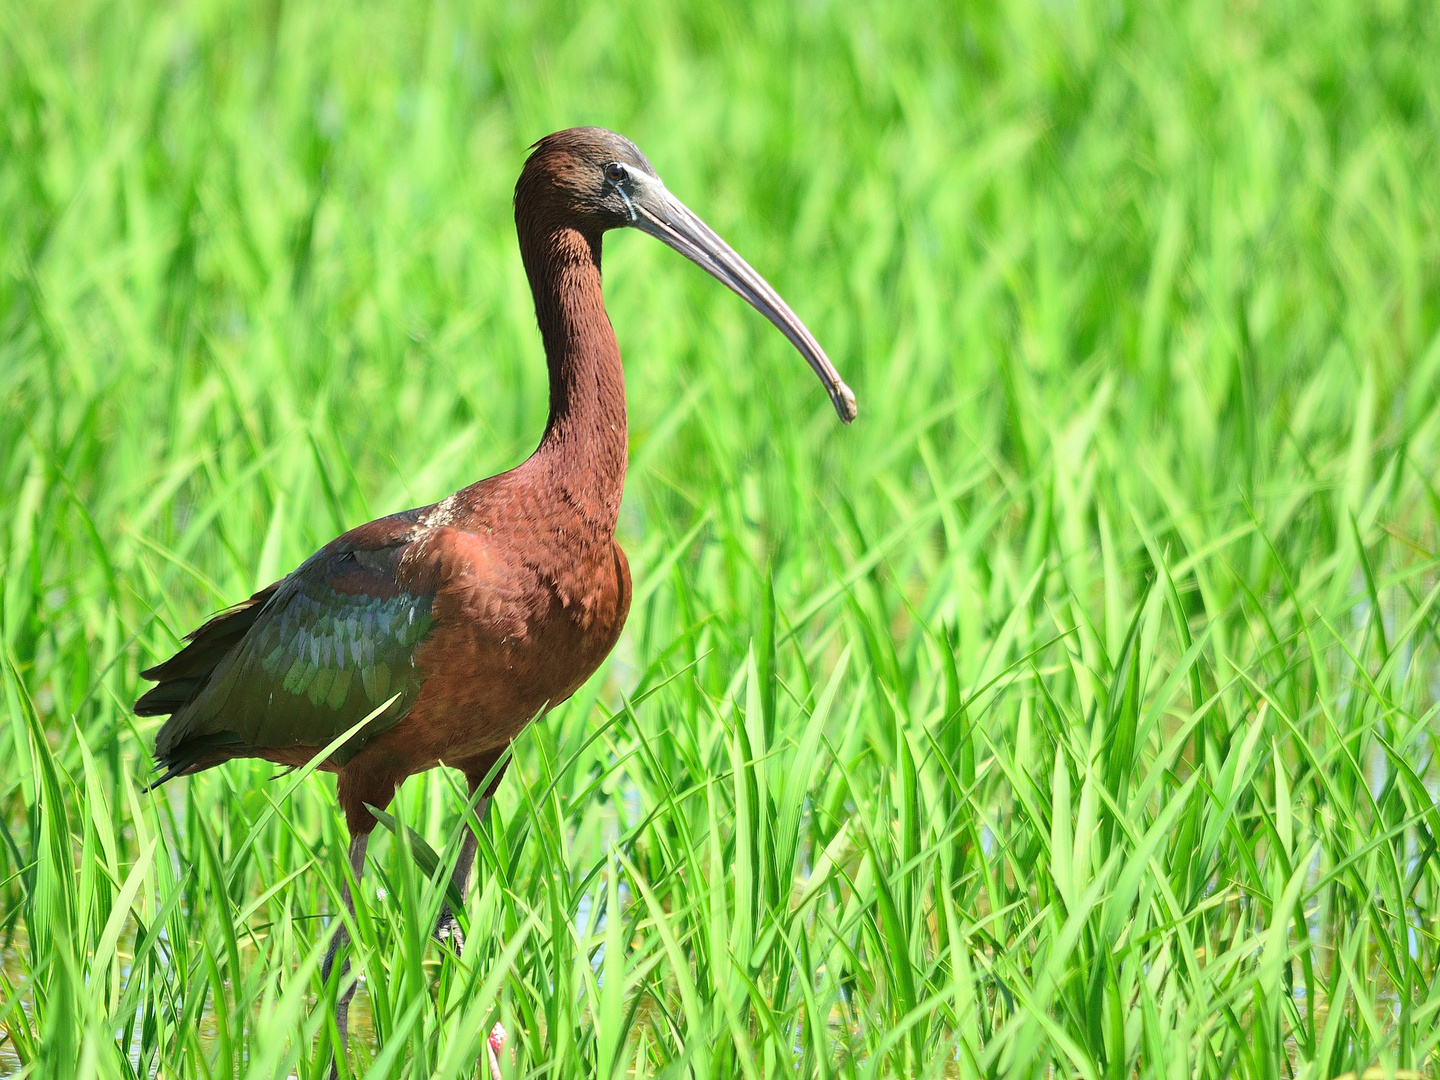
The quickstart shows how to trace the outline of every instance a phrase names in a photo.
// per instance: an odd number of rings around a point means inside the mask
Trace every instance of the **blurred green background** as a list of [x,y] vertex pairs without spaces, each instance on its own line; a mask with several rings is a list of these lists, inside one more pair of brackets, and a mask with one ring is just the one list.
[[338,902],[344,844],[330,780],[266,783],[270,767],[239,763],[141,795],[155,723],[129,715],[139,677],[205,615],[283,574],[336,532],[518,463],[545,423],[545,368],[515,241],[509,195],[529,143],[557,127],[598,123],[634,138],[672,189],[765,274],[813,330],[858,395],[861,419],[842,429],[806,366],[758,315],[679,257],[636,233],[606,243],[606,298],[626,362],[632,458],[619,533],[635,568],[636,604],[616,654],[584,691],[526,734],[485,829],[462,959],[426,941],[441,895],[424,849],[454,859],[464,799],[444,772],[409,781],[393,809],[423,840],[374,844],[357,924],[354,1076],[467,1076],[496,1017],[511,1030],[506,1076],[1332,1077],[1369,1068],[1427,1070],[1440,1034],[1440,767],[1440,62],[1440,11],[1432,3],[707,3],[0,3],[0,541],[4,767],[0,769],[0,1074],[65,1077],[323,1076],[333,1036],[318,968]]

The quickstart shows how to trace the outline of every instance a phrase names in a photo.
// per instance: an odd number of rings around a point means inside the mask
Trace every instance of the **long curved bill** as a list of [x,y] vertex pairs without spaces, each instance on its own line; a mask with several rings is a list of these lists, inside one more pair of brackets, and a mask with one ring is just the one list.
[[633,225],[683,254],[742,297],[780,330],[808,362],[823,383],[841,420],[848,425],[857,415],[856,399],[811,333],[770,285],[709,227],[657,181],[649,178],[632,202]]

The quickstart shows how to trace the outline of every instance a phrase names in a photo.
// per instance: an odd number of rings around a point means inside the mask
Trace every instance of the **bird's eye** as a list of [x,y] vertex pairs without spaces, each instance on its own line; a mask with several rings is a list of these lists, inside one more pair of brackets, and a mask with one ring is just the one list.
[[611,162],[605,166],[605,174],[608,180],[617,184],[627,179],[629,175],[628,171],[624,165],[618,162]]

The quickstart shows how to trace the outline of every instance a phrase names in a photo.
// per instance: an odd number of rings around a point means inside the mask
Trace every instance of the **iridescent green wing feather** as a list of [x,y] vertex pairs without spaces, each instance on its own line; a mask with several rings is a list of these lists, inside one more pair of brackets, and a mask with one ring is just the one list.
[[397,695],[396,700],[332,757],[338,765],[350,760],[366,741],[404,718],[419,692],[422,676],[415,664],[416,650],[430,628],[434,593],[414,592],[397,584],[397,569],[404,542],[371,549],[346,546],[343,538],[311,558],[278,586],[238,645],[228,652],[193,697],[175,712],[157,737],[157,759],[173,763],[186,757],[186,745],[232,747],[226,756],[244,756],[246,751],[302,746],[323,746]]

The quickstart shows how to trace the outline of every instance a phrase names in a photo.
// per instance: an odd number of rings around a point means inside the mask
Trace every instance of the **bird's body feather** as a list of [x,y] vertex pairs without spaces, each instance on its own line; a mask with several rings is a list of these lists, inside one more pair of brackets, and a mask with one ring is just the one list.
[[629,610],[629,568],[617,544],[567,503],[528,497],[541,457],[436,504],[369,522],[332,541],[282,580],[204,624],[175,657],[145,673],[160,683],[136,705],[142,715],[171,711],[156,740],[156,759],[173,775],[197,771],[237,757],[256,757],[296,766],[393,698],[387,707],[321,765],[340,774],[341,801],[352,820],[368,818],[365,804],[383,805],[403,777],[444,762],[481,775],[530,718],[571,695],[609,653]]
[[[431,626],[435,588],[428,582],[399,583],[399,563],[415,532],[415,511],[365,525],[328,544],[287,577],[252,597],[244,610],[224,613],[195,633],[190,644],[173,659],[145,674],[161,681],[138,706],[143,713],[152,699],[171,699],[170,685],[179,677],[166,669],[183,667],[193,688],[159,733],[155,750],[160,761],[179,763],[191,757],[189,748],[228,734],[226,757],[253,750],[285,751],[293,747],[323,746],[398,694],[395,701],[334,755],[332,761],[343,766],[374,735],[399,721],[415,702],[422,681],[414,653]],[[232,624],[242,619],[249,624],[237,639]],[[215,645],[221,634],[232,639],[222,652]],[[203,668],[198,654],[209,654],[211,663]]]

